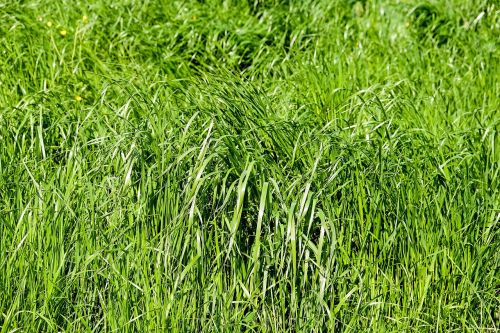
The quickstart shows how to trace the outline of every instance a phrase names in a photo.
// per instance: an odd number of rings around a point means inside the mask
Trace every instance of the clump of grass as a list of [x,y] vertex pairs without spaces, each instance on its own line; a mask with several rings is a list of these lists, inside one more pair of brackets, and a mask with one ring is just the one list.
[[489,2],[469,1],[423,2],[415,6],[384,1],[207,1],[95,2],[85,5],[13,1],[0,6],[0,212],[0,332],[187,331],[496,331],[499,326],[499,115],[498,53],[499,9]]

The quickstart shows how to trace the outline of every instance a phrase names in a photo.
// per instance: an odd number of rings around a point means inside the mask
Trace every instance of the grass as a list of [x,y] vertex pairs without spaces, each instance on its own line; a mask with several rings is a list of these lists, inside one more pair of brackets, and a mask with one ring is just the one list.
[[493,332],[500,328],[500,227],[499,62],[500,10],[496,1],[310,1],[306,0],[234,1],[12,1],[0,3],[0,332],[323,332],[432,332],[462,331]]

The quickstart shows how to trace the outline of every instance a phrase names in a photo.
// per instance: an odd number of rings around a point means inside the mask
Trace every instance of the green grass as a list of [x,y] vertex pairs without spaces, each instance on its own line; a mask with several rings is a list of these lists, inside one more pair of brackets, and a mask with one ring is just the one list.
[[493,332],[500,329],[500,66],[500,8],[496,1],[457,0],[435,1],[228,0],[184,1],[72,1],[0,0],[0,332],[431,332],[466,331]]

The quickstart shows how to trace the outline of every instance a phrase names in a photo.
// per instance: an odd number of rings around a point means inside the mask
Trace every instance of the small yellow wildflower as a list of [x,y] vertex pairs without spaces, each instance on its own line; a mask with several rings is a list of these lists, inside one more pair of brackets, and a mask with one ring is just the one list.
[[60,33],[61,36],[64,37],[67,35],[67,31],[65,30],[61,30]]
[[359,1],[355,3],[353,7],[355,14],[355,15],[359,17],[363,15],[364,11],[364,9],[363,4]]
[[37,19],[37,20],[41,22],[42,20],[43,22],[43,17],[42,16],[38,16]]
[[50,21],[48,21],[47,24],[48,27],[51,27],[52,26],[52,22]]
[[84,99],[80,96],[78,94],[76,97],[75,95],[75,100],[78,102],[80,102]]
[[82,22],[84,23],[87,23],[88,21],[88,16],[84,15],[82,18]]
[[195,21],[197,20],[197,16],[192,16],[192,20]]

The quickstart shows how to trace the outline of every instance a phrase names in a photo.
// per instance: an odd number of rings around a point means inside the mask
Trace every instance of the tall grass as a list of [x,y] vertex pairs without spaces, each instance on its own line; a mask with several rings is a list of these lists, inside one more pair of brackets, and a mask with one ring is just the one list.
[[217,1],[143,1],[42,2],[17,0],[0,3],[0,332],[194,332],[434,331],[498,331],[500,324],[500,231],[499,60],[500,10],[494,1]]

